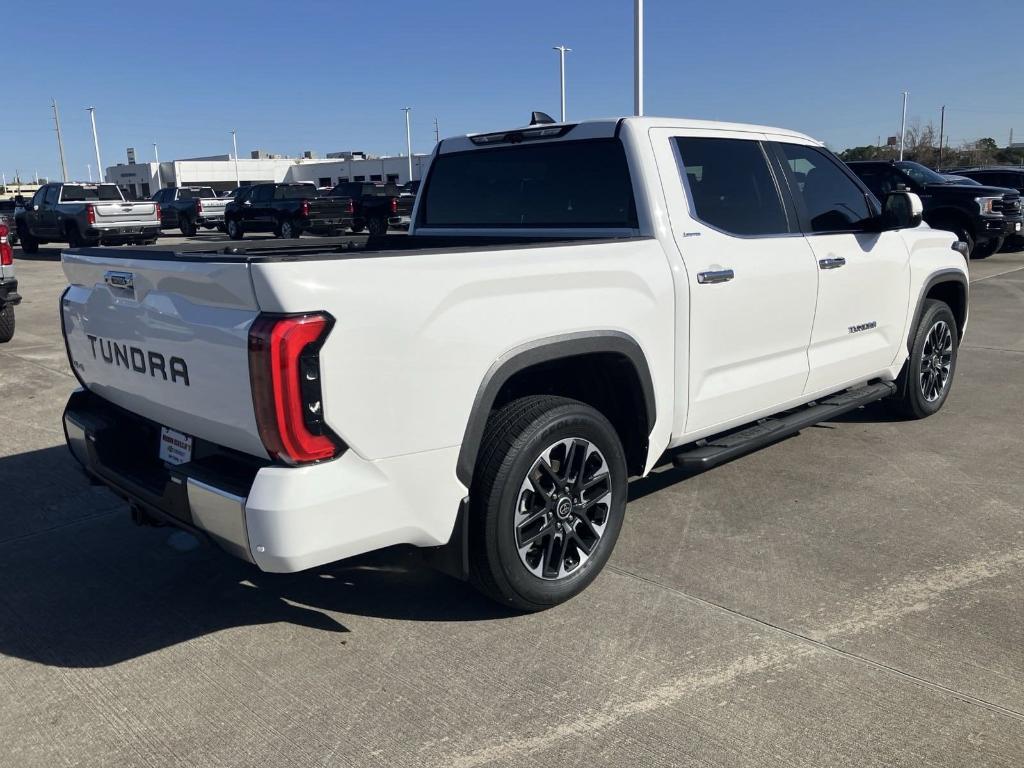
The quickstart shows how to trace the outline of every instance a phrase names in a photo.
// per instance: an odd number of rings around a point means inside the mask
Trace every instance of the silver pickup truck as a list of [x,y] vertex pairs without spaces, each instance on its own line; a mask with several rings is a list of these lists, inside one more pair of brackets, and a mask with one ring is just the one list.
[[154,244],[160,233],[160,206],[153,201],[129,202],[124,199],[120,189],[114,184],[50,183],[40,188],[15,220],[22,249],[29,254],[37,252],[40,245],[50,242],[65,242],[74,247],[120,244]]

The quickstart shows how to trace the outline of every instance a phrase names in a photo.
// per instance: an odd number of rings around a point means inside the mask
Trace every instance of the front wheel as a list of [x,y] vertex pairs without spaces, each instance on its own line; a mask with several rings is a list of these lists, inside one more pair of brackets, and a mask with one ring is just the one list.
[[1002,246],[1003,242],[1003,238],[997,238],[975,245],[971,257],[975,259],[984,259],[989,257],[996,253]]
[[244,232],[240,224],[234,220],[229,220],[226,225],[226,231],[230,240],[241,240],[244,236]]
[[0,343],[5,343],[10,341],[13,337],[15,330],[15,314],[14,307],[10,305],[5,305],[0,311]]
[[901,373],[898,385],[899,398],[895,403],[897,410],[907,418],[920,419],[934,414],[942,408],[949,394],[956,368],[959,340],[956,320],[948,305],[941,301],[930,299],[926,301],[915,333],[910,355]]
[[628,488],[624,451],[615,429],[601,413],[582,402],[554,396],[531,396],[516,400],[491,414],[484,435],[470,493],[469,541],[471,578],[475,586],[494,600],[521,610],[540,610],[566,601],[586,588],[604,567],[615,544],[623,522]]

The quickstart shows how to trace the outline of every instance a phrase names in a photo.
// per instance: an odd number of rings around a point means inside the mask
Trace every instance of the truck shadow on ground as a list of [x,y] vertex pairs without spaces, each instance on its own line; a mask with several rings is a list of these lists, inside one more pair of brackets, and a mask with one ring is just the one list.
[[[478,594],[468,585],[425,567],[409,550],[386,550],[295,575],[266,574],[175,528],[140,528],[130,522],[126,505],[104,489],[90,487],[63,446],[0,458],[0,483],[10,482],[0,504],[0,654],[58,667],[104,667],[229,628],[287,622],[331,633],[347,633],[346,615],[408,621],[475,621],[507,618],[515,615]],[[40,490],[38,477],[51,478]]]

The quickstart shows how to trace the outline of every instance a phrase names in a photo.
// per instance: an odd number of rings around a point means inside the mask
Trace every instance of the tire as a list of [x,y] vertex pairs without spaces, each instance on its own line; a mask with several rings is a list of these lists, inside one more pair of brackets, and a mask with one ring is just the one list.
[[368,235],[377,236],[386,235],[388,228],[388,224],[386,219],[377,217],[369,220],[367,227]]
[[350,228],[352,232],[357,234],[362,232],[365,227],[365,223],[361,221],[357,221],[352,224]]
[[[512,402],[491,414],[486,427],[470,493],[469,534],[470,579],[481,592],[502,604],[526,611],[541,610],[566,601],[586,588],[604,567],[617,540],[624,518],[627,490],[625,453],[613,427],[601,413],[579,401],[554,396],[530,396]],[[582,481],[592,485],[589,491],[579,488]]]
[[24,229],[20,234],[21,248],[24,253],[29,254],[34,254],[38,253],[40,244],[38,240],[37,240]]
[[941,301],[929,299],[925,303],[915,333],[910,355],[898,380],[898,399],[893,402],[897,412],[909,419],[920,419],[933,415],[941,409],[949,395],[956,369],[959,339],[956,320],[948,305]]
[[975,245],[971,253],[971,259],[984,259],[989,257],[996,253],[1002,246],[1003,242],[1003,238],[997,238]]
[[229,220],[226,224],[226,233],[231,240],[241,240],[244,236],[244,231],[240,223],[234,220]]
[[283,219],[280,223],[277,229],[277,236],[285,239],[295,239],[301,236],[301,227],[299,227],[293,219]]
[[197,228],[194,222],[193,222],[185,216],[179,216],[179,228],[183,236],[188,237],[194,237],[197,232]]
[[78,248],[95,246],[99,245],[99,239],[89,240],[82,236],[77,226],[69,223],[67,230],[67,241],[70,247]]
[[15,330],[15,314],[14,307],[10,305],[5,305],[0,311],[0,343],[5,343],[10,341],[13,337]]

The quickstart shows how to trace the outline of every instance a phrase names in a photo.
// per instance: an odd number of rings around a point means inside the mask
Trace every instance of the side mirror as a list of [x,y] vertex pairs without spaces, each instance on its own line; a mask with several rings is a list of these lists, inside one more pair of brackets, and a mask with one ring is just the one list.
[[883,229],[888,230],[915,228],[921,224],[923,216],[923,203],[921,199],[916,193],[901,190],[888,193],[883,204],[882,218],[883,222]]

